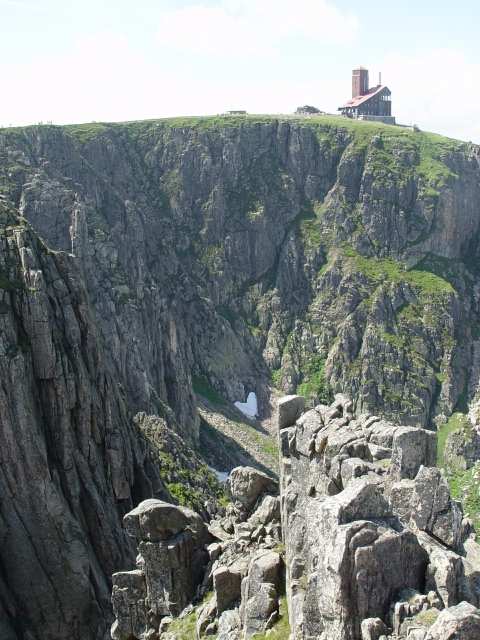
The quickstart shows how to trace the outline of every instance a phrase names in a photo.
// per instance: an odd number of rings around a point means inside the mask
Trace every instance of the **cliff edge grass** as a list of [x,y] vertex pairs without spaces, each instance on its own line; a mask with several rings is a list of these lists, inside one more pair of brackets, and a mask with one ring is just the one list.
[[21,127],[0,128],[0,135],[22,135],[30,130],[47,129],[61,129],[80,144],[87,144],[104,135],[123,133],[129,136],[148,136],[157,129],[190,129],[205,132],[238,129],[246,129],[262,125],[296,124],[300,127],[314,129],[321,142],[333,142],[337,133],[342,132],[351,137],[359,151],[365,151],[373,137],[380,137],[385,154],[377,154],[383,169],[394,170],[395,161],[391,154],[392,145],[400,143],[407,149],[418,154],[417,161],[418,172],[431,183],[442,184],[452,173],[443,161],[447,153],[464,151],[471,144],[434,133],[421,131],[395,125],[388,125],[381,123],[355,120],[333,115],[321,115],[308,117],[289,115],[252,114],[243,116],[228,115],[196,116],[175,117],[121,122],[95,122],[66,125],[39,124]]

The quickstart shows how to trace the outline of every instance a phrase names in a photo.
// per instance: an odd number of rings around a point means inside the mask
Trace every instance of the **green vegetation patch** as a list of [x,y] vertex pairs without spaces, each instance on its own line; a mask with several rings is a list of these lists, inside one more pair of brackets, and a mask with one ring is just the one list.
[[196,610],[182,618],[175,618],[168,628],[168,632],[173,634],[176,640],[193,640],[196,636],[196,625],[197,619]]
[[167,483],[166,486],[170,494],[179,505],[184,506],[190,507],[198,502],[199,496],[198,491],[182,483]]
[[303,372],[303,382],[298,385],[296,392],[310,400],[326,404],[330,403],[332,396],[331,391],[325,373],[325,360],[319,356],[313,356],[305,364]]
[[288,615],[287,605],[285,595],[280,599],[279,614],[279,619],[273,627],[267,632],[269,633],[255,634],[252,638],[252,640],[288,640],[291,632]]
[[449,484],[452,497],[462,503],[465,516],[471,518],[478,534],[480,530],[480,461],[466,471],[459,468],[454,461],[446,459],[445,451],[448,438],[452,433],[462,432],[462,437],[467,440],[471,438],[472,426],[468,418],[464,413],[456,412],[449,419],[437,432],[437,465],[445,470]]
[[224,252],[224,248],[220,245],[208,245],[203,251],[200,256],[200,262],[208,269],[212,272],[217,271],[220,269],[223,262]]
[[424,627],[428,628],[432,626],[436,621],[439,615],[439,610],[435,609],[429,609],[419,613],[414,617],[414,621]]
[[433,133],[424,132],[417,138],[420,152],[420,161],[417,169],[419,174],[423,177],[426,183],[426,188],[425,195],[435,195],[435,192],[446,184],[450,178],[455,178],[459,177],[445,164],[444,158],[464,148],[465,144]]
[[322,229],[321,222],[323,217],[326,212],[326,208],[325,204],[319,201],[312,201],[303,210],[297,219],[299,226],[301,236],[304,242],[307,247],[319,246],[322,242],[327,239],[327,233]]
[[139,414],[135,420],[147,442],[149,454],[152,458],[152,462],[158,470],[164,484],[174,501],[183,506],[187,506],[198,512],[202,512],[204,504],[207,499],[213,499],[223,502],[226,497],[225,486],[217,480],[216,476],[196,453],[173,431],[166,426],[165,419],[153,417],[146,417]]
[[74,138],[80,143],[85,144],[98,137],[109,130],[109,126],[104,123],[93,123],[88,123],[73,125],[69,125],[64,128],[67,134],[68,134]]
[[461,502],[463,507],[465,517],[469,517],[472,521],[477,532],[477,537],[480,532],[480,462],[477,462],[473,467],[464,472],[458,472],[453,474],[449,479],[450,490],[453,498]]
[[283,373],[281,368],[274,370],[271,373],[271,380],[274,387],[278,389],[282,389],[281,388],[282,377]]
[[225,399],[216,391],[204,377],[195,376],[192,378],[193,388],[194,392],[201,396],[210,402],[217,405],[225,405],[226,403]]
[[406,337],[401,335],[384,332],[380,332],[380,336],[383,341],[393,346],[400,350],[406,347],[407,342]]
[[376,283],[380,284],[386,281],[393,283],[408,283],[413,287],[423,296],[427,297],[432,296],[454,294],[455,290],[449,281],[430,271],[414,269],[412,270],[406,270],[405,265],[398,261],[388,258],[379,258],[363,256],[349,246],[343,247],[343,253],[349,260],[354,269],[362,273],[370,280]]
[[467,432],[471,430],[471,425],[469,419],[464,413],[456,412],[450,416],[447,422],[440,426],[437,433],[437,466],[441,468],[445,468],[448,461],[445,460],[445,449],[448,437],[452,433],[462,430]]

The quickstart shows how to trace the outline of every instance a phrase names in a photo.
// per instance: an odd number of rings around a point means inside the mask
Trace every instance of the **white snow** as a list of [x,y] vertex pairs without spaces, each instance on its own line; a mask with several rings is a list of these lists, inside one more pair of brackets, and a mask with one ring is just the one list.
[[218,481],[222,483],[228,482],[227,481],[229,476],[228,472],[219,471],[213,467],[209,467],[210,471],[216,475]]
[[258,406],[257,397],[254,392],[250,392],[245,403],[238,401],[237,400],[234,404],[243,414],[250,418],[255,418],[258,414]]

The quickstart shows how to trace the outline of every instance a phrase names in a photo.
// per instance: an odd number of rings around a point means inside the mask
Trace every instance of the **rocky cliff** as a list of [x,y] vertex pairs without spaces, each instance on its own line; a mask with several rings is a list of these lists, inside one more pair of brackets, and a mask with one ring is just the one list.
[[154,413],[162,400],[171,406],[186,437],[195,442],[199,435],[191,378],[205,378],[227,401],[244,400],[248,391],[256,391],[263,411],[267,410],[269,376],[288,393],[303,383],[310,395],[347,390],[362,410],[375,410],[425,426],[442,413],[449,414],[467,388],[469,368],[477,378],[473,352],[477,336],[478,295],[475,287],[480,195],[479,148],[429,134],[384,126],[322,118],[285,120],[212,118],[108,125],[95,124],[72,127],[38,127],[0,132],[2,191],[51,248],[73,253],[83,275],[100,331],[131,406]]
[[[0,130],[1,278],[2,449],[0,595],[4,636],[13,639],[104,638],[110,621],[110,573],[131,567],[135,549],[121,528],[121,517],[144,498],[185,499],[173,486],[182,484],[160,444],[164,428],[173,428],[183,441],[196,448],[202,440],[195,392],[210,398],[219,410],[255,391],[263,418],[270,413],[270,387],[303,392],[310,406],[340,390],[354,399],[355,409],[387,416],[393,423],[430,428],[480,396],[477,265],[480,215],[479,148],[429,134],[390,127],[323,118],[217,118]],[[193,475],[188,478],[198,507],[201,485]],[[228,469],[229,453],[222,455],[222,468]],[[216,441],[210,427],[208,443]]]
[[353,403],[340,393],[331,405],[319,405],[304,413],[305,398],[290,395],[279,401],[280,485],[254,468],[234,468],[229,479],[231,502],[224,517],[212,519],[207,530],[194,512],[156,500],[147,500],[123,518],[126,529],[138,542],[137,569],[114,574],[113,602],[116,618],[112,631],[113,640],[183,640],[216,636],[217,640],[281,639],[285,640],[477,640],[480,632],[480,551],[470,519],[464,517],[460,504],[451,498],[446,479],[435,465],[436,434],[418,427],[394,425],[375,416],[353,414]]

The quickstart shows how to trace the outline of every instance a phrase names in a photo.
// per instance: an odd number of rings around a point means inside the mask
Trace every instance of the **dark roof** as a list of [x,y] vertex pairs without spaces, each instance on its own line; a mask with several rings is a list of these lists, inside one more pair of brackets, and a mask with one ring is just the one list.
[[384,89],[388,88],[384,85],[379,85],[370,89],[369,89],[368,93],[363,95],[358,96],[348,101],[342,108],[357,107],[366,102],[372,98],[380,93]]

